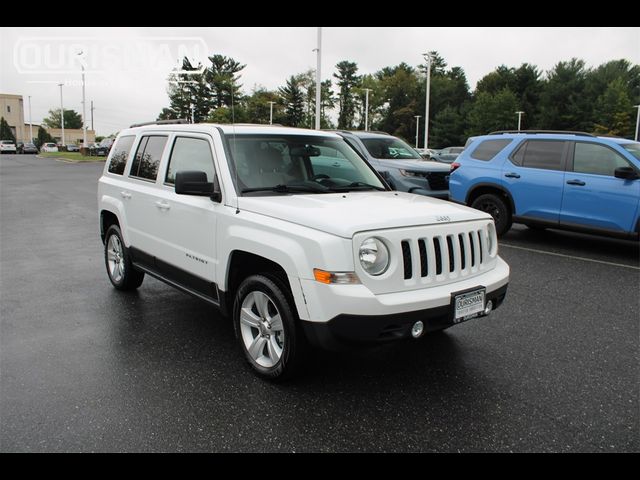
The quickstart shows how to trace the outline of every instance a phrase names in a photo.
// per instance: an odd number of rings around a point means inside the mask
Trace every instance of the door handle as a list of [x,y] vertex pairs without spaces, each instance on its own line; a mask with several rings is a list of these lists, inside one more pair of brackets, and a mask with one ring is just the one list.
[[583,181],[579,180],[575,179],[577,180],[570,180],[566,182],[566,183],[570,185],[583,186],[587,184]]
[[520,175],[514,172],[510,172],[505,174],[505,177],[510,178],[520,178]]
[[127,199],[131,198],[131,193],[126,191],[121,191],[120,193],[123,198]]
[[341,166],[339,162],[335,162],[331,165],[334,167],[339,167]]
[[155,204],[157,207],[163,210],[167,210],[170,209],[170,204],[166,202],[162,201],[156,201]]

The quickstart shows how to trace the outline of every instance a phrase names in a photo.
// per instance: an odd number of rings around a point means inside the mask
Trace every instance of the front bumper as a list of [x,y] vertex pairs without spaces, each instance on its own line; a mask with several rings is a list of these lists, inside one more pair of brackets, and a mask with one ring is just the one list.
[[[376,344],[411,338],[411,329],[414,323],[420,320],[424,323],[425,333],[441,330],[454,325],[453,316],[453,305],[449,304],[429,309],[385,315],[357,315],[341,314],[326,322],[319,322],[301,321],[304,332],[307,338],[314,346],[330,350],[341,350],[359,346]],[[486,290],[486,301],[492,300],[494,310],[500,306],[505,299],[508,283],[492,291]]]

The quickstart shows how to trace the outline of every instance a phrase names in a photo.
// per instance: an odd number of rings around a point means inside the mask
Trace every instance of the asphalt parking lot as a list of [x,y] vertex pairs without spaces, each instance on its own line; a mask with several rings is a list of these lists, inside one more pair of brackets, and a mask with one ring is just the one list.
[[290,451],[561,452],[640,451],[639,361],[640,357],[640,272],[638,243],[555,231],[535,232],[518,225],[502,239],[500,253],[511,266],[511,281],[505,304],[489,317],[464,323],[434,337],[357,352],[316,354],[305,376],[290,384],[274,385],[254,377],[238,351],[230,322],[219,317],[214,308],[147,276],[139,292],[126,294],[113,290],[105,273],[98,227],[96,183],[104,163],[71,164],[25,155],[1,155],[0,166],[0,450],[4,452],[57,451]]

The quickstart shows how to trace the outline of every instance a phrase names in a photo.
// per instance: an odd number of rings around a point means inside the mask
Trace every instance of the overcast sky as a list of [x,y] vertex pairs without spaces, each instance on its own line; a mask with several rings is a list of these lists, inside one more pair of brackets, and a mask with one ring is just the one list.
[[[182,51],[197,59],[207,54],[220,53],[247,65],[242,74],[243,91],[248,92],[257,84],[273,90],[283,84],[288,76],[316,67],[317,28],[311,27],[123,28],[114,28],[3,28],[0,32],[0,93],[17,94],[31,97],[33,123],[40,123],[50,109],[60,107],[60,83],[64,83],[63,92],[64,107],[81,112],[80,57],[87,70],[86,87],[87,108],[94,101],[94,124],[98,135],[107,135],[133,123],[155,119],[163,107],[168,106],[167,76]],[[405,62],[414,66],[423,63],[422,52],[437,50],[450,66],[462,66],[472,89],[478,80],[501,64],[516,67],[525,62],[536,65],[543,71],[549,70],[559,61],[577,57],[584,60],[589,68],[610,60],[624,58],[636,64],[640,64],[640,28],[622,27],[599,28],[589,27],[409,27],[324,27],[322,31],[322,78],[331,78],[336,62],[347,60],[357,62],[360,73],[372,73],[383,67]]]

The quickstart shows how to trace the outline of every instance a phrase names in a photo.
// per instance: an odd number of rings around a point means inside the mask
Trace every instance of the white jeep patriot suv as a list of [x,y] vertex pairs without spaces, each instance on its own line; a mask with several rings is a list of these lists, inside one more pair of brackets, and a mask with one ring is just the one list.
[[108,276],[115,289],[126,290],[139,288],[146,273],[218,307],[232,318],[241,349],[253,370],[270,379],[289,377],[300,365],[309,344],[332,348],[418,337],[427,332],[441,330],[471,318],[485,316],[500,305],[506,295],[510,267],[497,255],[498,245],[493,219],[489,214],[442,200],[391,190],[375,170],[336,133],[271,126],[240,125],[182,124],[175,121],[136,125],[120,132],[108,157],[98,188],[100,227]]

